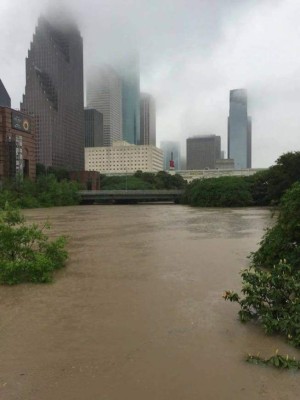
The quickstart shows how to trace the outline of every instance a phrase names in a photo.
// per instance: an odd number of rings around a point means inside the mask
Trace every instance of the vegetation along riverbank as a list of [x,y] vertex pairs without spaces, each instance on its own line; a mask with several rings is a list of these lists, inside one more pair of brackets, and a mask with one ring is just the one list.
[[[267,334],[279,334],[285,337],[287,341],[295,347],[300,348],[300,182],[296,182],[285,192],[280,201],[277,221],[273,227],[268,228],[257,251],[250,255],[251,263],[249,268],[242,271],[242,283],[241,294],[233,291],[225,291],[224,299],[238,303],[240,307],[239,316],[242,322],[256,321],[260,323]],[[268,359],[262,359],[258,357],[249,356],[248,361],[259,364],[273,365],[280,368],[298,368],[299,363],[286,357],[276,355]]]

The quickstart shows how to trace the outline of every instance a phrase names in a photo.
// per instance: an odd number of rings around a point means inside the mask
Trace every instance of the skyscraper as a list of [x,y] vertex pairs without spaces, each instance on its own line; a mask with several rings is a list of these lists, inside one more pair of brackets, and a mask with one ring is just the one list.
[[103,146],[103,114],[94,109],[84,109],[85,123],[85,147],[99,147]]
[[187,139],[187,170],[215,169],[216,160],[219,160],[221,156],[221,137],[214,135],[200,135],[202,136],[197,136]]
[[235,165],[235,169],[251,168],[252,125],[251,120],[247,113],[247,93],[245,89],[236,89],[230,91],[230,107],[228,121],[228,158],[234,159]]
[[170,161],[173,161],[172,166],[174,163],[174,168],[175,170],[179,170],[181,169],[180,152],[180,144],[179,142],[169,141],[162,141],[160,144],[160,148],[163,150],[164,154],[164,170],[170,170]]
[[140,82],[139,59],[137,55],[132,56],[122,60],[118,64],[117,71],[122,80],[122,101],[123,135],[124,140],[132,144],[140,144]]
[[122,84],[121,80],[113,68],[107,65],[104,65],[100,67],[96,67],[92,70],[90,70],[87,81],[87,107],[96,109],[98,111],[103,115],[103,146],[112,146],[113,141],[117,141],[122,139]]
[[2,107],[6,107],[11,108],[11,100],[9,95],[3,83],[0,78],[0,106]]
[[140,98],[140,145],[151,145],[156,146],[156,119],[155,102],[153,98],[150,94],[141,93]]
[[47,166],[62,167],[71,170],[80,170],[84,168],[84,120],[83,97],[83,47],[82,38],[76,26],[71,22],[49,22],[45,17],[40,17],[30,47],[26,61],[26,86],[21,109],[35,117],[37,141],[37,161]]

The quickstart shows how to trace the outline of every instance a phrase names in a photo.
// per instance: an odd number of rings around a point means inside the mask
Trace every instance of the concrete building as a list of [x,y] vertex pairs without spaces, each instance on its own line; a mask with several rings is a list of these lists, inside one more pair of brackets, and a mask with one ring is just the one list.
[[141,93],[140,98],[140,145],[151,145],[156,146],[156,117],[155,102],[153,97],[149,94]]
[[83,95],[83,45],[80,33],[74,23],[66,21],[60,22],[51,22],[40,16],[26,61],[26,85],[21,110],[35,117],[37,144],[37,161],[47,166],[62,167],[71,170],[82,170],[84,165],[84,118]]
[[230,91],[230,107],[228,121],[228,158],[234,159],[235,163],[235,168],[238,169],[251,168],[251,160],[252,156],[251,152],[252,142],[252,126],[251,119],[247,113],[247,93],[245,89],[236,89]]
[[85,147],[95,147],[104,146],[103,127],[103,114],[94,109],[84,109],[85,123]]
[[197,136],[187,139],[187,170],[196,170],[211,169],[215,169],[216,160],[219,160],[221,157],[221,137],[214,135],[204,135],[200,136]]
[[134,144],[140,144],[140,79],[139,58],[137,54],[126,57],[119,61],[116,67],[118,73],[122,80],[122,117],[123,135],[123,139],[129,143]]
[[178,170],[177,171],[181,169],[181,160],[180,147],[180,143],[175,141],[163,141],[160,143],[160,147],[163,151],[164,155],[164,164],[163,169],[166,171],[170,170],[170,168],[173,169],[173,167],[170,167],[170,162],[173,161],[172,166],[174,163],[174,170]]
[[232,159],[217,159],[215,163],[215,169],[224,170],[233,170],[234,168],[234,160]]
[[107,65],[102,65],[104,66],[92,68],[89,72],[87,82],[87,107],[95,109],[103,115],[103,146],[112,146],[112,143],[122,139],[122,81],[113,68]]
[[146,172],[157,172],[163,170],[163,151],[151,145],[133,145],[123,141],[118,141],[113,143],[113,146],[109,147],[95,147],[85,148],[85,169],[88,171],[97,171],[101,173],[133,173],[139,170]]
[[11,106],[11,100],[9,95],[3,83],[0,78],[0,106],[2,107],[6,107],[10,108]]
[[6,107],[0,107],[0,182],[6,179],[12,179],[18,177],[26,177],[31,179],[35,179],[36,173],[36,155],[35,132],[32,118],[25,114]]

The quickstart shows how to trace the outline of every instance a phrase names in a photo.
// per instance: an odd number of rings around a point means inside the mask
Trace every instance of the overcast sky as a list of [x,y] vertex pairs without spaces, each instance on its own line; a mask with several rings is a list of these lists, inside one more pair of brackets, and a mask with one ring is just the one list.
[[229,89],[246,88],[248,92],[248,111],[252,118],[252,143],[253,167],[268,167],[284,152],[300,150],[300,0],[67,0],[63,1],[47,0],[0,0],[0,76],[12,99],[12,106],[18,108],[25,86],[25,60],[39,14],[45,12],[49,6],[64,7],[77,21],[84,40],[84,59],[85,67],[107,61],[113,56],[123,55],[135,48],[139,49],[141,68],[141,89],[150,93],[155,97],[157,106],[157,145],[163,140],[179,140],[185,153],[185,139],[190,136],[210,133],[222,136],[222,148],[227,151],[227,119],[229,108]]

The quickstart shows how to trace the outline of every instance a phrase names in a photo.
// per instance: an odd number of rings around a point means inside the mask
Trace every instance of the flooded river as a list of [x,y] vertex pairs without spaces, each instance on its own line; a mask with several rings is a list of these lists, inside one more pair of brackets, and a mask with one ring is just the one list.
[[241,324],[237,319],[237,306],[223,301],[222,296],[224,289],[240,289],[239,271],[247,265],[247,254],[256,248],[265,228],[270,222],[270,211],[258,209],[195,209],[178,205],[136,205],[132,206],[86,206],[30,210],[25,212],[29,220],[39,223],[49,218],[54,234],[65,234],[69,236],[68,246],[70,257],[66,268],[56,274],[54,283],[49,285],[24,285],[0,288],[0,399],[5,400],[226,400],[232,399],[263,400],[295,400],[300,398],[300,373],[282,371],[247,364],[244,359],[247,352],[270,356],[279,348],[280,352],[300,357],[300,353],[285,344],[281,338],[266,337],[260,327]]

